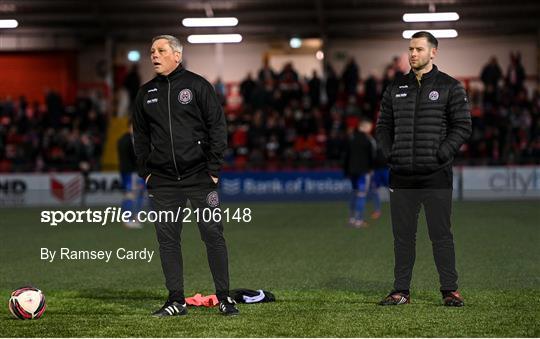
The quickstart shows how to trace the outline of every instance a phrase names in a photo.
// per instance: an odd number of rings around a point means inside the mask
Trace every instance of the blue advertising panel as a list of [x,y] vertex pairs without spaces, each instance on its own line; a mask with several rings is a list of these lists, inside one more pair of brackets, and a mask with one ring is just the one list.
[[283,172],[226,172],[222,173],[220,186],[222,199],[226,201],[259,201],[292,200],[345,200],[349,198],[352,188],[349,180],[343,176],[342,171],[319,171],[315,172],[311,171],[285,171]]

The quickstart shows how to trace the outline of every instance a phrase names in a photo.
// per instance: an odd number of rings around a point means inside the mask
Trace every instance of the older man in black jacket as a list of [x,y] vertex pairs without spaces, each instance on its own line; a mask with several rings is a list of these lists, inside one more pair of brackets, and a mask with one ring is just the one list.
[[466,93],[459,81],[440,71],[432,62],[437,52],[438,40],[428,32],[421,31],[413,35],[409,47],[409,62],[412,69],[408,74],[396,79],[385,91],[381,106],[381,112],[376,129],[376,137],[390,166],[390,198],[395,258],[394,279],[394,290],[379,303],[383,305],[396,305],[410,303],[410,295],[409,291],[415,257],[415,244],[418,216],[422,204],[424,207],[435,261],[439,275],[440,288],[445,306],[464,306],[463,298],[457,290],[457,273],[455,267],[455,252],[450,220],[451,211],[453,178],[451,165],[455,155],[471,133],[471,121],[469,105]]
[[[157,76],[141,87],[136,98],[133,120],[135,153],[137,157],[139,175],[146,180],[150,201],[155,210],[175,213],[179,208],[185,208],[188,199],[194,209],[213,211],[219,208],[219,197],[217,191],[218,177],[227,143],[226,123],[224,114],[212,85],[202,77],[182,68],[182,45],[175,36],[161,35],[152,39],[151,58]],[[158,220],[155,224],[159,246],[161,262],[170,296],[162,308],[154,312],[154,316],[164,317],[187,314],[184,292],[182,255],[180,241],[182,214],[179,220]],[[236,315],[238,311],[229,295],[228,257],[221,219],[211,217],[209,221],[202,218],[197,220],[201,236],[206,245],[208,260],[220,304],[219,311],[226,315]]]

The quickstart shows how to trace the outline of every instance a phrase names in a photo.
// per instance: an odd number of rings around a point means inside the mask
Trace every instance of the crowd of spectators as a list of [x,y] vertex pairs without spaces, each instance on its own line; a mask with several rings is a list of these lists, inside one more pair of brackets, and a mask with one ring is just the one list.
[[106,104],[100,99],[81,93],[73,106],[64,105],[61,96],[51,90],[46,95],[44,105],[38,102],[28,103],[25,97],[21,97],[17,100],[7,98],[0,100],[0,172],[33,172],[95,170],[100,170],[100,157],[103,149],[107,123],[106,112]]
[[525,72],[521,62],[520,54],[511,54],[510,63],[505,73],[501,69],[496,58],[492,57],[482,70],[480,77],[483,84],[483,91],[471,91],[470,95],[473,103],[472,113],[473,133],[465,149],[464,155],[467,164],[474,165],[534,164],[540,164],[540,93],[537,86],[531,97],[525,87]]
[[[359,66],[353,58],[349,60],[339,75],[329,63],[324,66],[325,79],[314,71],[310,78],[301,77],[290,62],[278,73],[265,63],[256,75],[249,73],[239,86],[242,99],[241,110],[227,111],[229,147],[225,155],[225,168],[239,170],[340,168],[343,149],[348,137],[360,120],[365,119],[376,122],[380,99],[385,88],[394,78],[402,73],[397,56],[388,65],[381,78],[371,73],[362,80]],[[48,92],[44,104],[28,103],[24,97],[14,100],[10,98],[0,99],[0,172],[76,171],[81,169],[100,170],[100,160],[105,141],[108,110],[103,100],[82,92],[73,105],[65,106],[57,93]],[[482,83],[482,90],[468,88],[472,109],[473,133],[468,143],[463,146],[455,162],[467,165],[540,164],[540,94],[537,89],[531,96],[525,87],[525,74],[519,54],[512,54],[510,64],[504,73],[495,58],[491,59],[482,70],[479,78]],[[226,107],[226,85],[220,80],[214,85],[222,103]],[[131,88],[130,99],[135,91]]]
[[[310,79],[301,78],[290,63],[285,65],[282,71],[277,73],[266,63],[258,73],[256,79],[250,73],[239,86],[243,101],[243,108],[239,114],[228,114],[229,142],[230,147],[226,156],[226,166],[237,169],[282,169],[335,167],[339,166],[347,129],[355,125],[362,114],[362,102],[358,101],[356,91],[360,77],[359,68],[352,58],[345,68],[342,76],[338,76],[330,64],[326,66],[326,82],[322,80],[315,71]],[[368,111],[373,114],[375,107],[368,107]]]
[[[279,169],[339,167],[345,142],[359,120],[366,119],[375,122],[378,114],[380,99],[385,88],[395,77],[403,73],[403,69],[399,67],[399,58],[395,57],[388,65],[381,79],[372,74],[361,80],[359,67],[353,59],[349,60],[341,74],[337,74],[331,65],[325,65],[326,80],[322,80],[315,71],[310,78],[301,78],[289,63],[278,73],[265,64],[255,78],[250,74],[241,82],[240,89],[244,104],[240,114],[228,114],[230,148],[226,157],[227,167],[238,169]],[[456,160],[456,164],[475,165],[540,164],[540,96],[537,89],[530,97],[525,87],[525,73],[518,54],[513,54],[506,74],[501,70],[494,57],[482,71],[480,76],[484,91],[470,90],[472,102],[473,135],[467,144],[463,146]]]

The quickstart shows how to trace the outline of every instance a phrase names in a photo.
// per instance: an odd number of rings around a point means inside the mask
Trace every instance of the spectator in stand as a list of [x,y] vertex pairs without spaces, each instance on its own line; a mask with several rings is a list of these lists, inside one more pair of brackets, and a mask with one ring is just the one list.
[[382,89],[381,93],[384,93],[388,85],[390,85],[395,77],[395,73],[394,69],[390,66],[387,66],[385,69],[382,84]]
[[376,117],[376,112],[378,109],[379,98],[380,94],[378,91],[378,82],[373,71],[366,80],[364,84],[364,111],[367,116],[370,120],[374,120]]
[[299,78],[297,73],[293,67],[292,63],[286,63],[279,77],[278,87],[281,93],[281,99],[284,104],[288,103],[292,100],[299,100],[301,97],[301,90],[299,82]]
[[481,73],[481,80],[484,86],[484,106],[492,105],[496,104],[498,89],[498,84],[502,77],[502,72],[497,60],[495,56],[492,56],[489,61],[484,67]]
[[130,111],[134,102],[138,91],[141,85],[141,81],[138,69],[138,64],[133,63],[130,70],[127,74],[124,80],[123,87],[127,90],[129,95]]
[[394,56],[391,63],[385,68],[383,75],[382,87],[380,93],[381,96],[384,92],[386,88],[394,79],[403,75],[404,75],[404,73],[401,68],[400,63],[401,60],[399,56]]
[[310,102],[310,106],[311,108],[320,106],[320,97],[321,81],[316,71],[314,70],[312,74],[312,78],[308,81],[308,89]]
[[[400,64],[401,58],[398,56],[394,56],[392,62],[391,66],[394,71],[394,78],[399,77],[405,74],[402,70]],[[408,65],[407,66],[408,68]]]
[[62,99],[59,94],[53,91],[49,91],[47,94],[45,99],[47,108],[47,113],[49,120],[49,124],[53,127],[57,128],[60,124],[60,118],[63,113],[63,108]]
[[342,80],[345,87],[345,91],[348,96],[356,96],[358,83],[360,79],[360,71],[358,66],[354,58],[350,58],[343,72],[342,76]]
[[269,58],[266,56],[263,61],[263,67],[259,70],[258,77],[259,82],[264,86],[266,90],[272,90],[277,79],[277,77],[275,73],[271,68],[269,64]]
[[240,87],[240,92],[242,96],[244,105],[249,106],[251,106],[252,102],[252,96],[255,89],[257,85],[255,81],[253,80],[251,71],[249,72],[246,78],[241,82]]
[[327,63],[325,65],[325,77],[326,79],[325,84],[325,88],[327,99],[327,106],[330,108],[334,106],[337,100],[338,93],[339,89],[339,80],[337,77],[336,73],[331,64]]
[[93,107],[94,105],[90,97],[88,92],[84,90],[79,90],[75,103],[75,109],[77,116],[82,118],[86,116],[90,111]]
[[511,91],[514,95],[518,93],[524,86],[525,76],[526,78],[525,71],[521,63],[521,53],[511,53],[510,56],[511,63],[510,64],[507,71],[506,80],[507,85]]

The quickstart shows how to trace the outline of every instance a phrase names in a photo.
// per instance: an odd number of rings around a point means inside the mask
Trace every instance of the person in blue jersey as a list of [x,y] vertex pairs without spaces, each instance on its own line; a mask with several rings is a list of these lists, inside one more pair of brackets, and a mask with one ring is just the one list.
[[372,124],[367,119],[359,122],[357,127],[351,134],[345,148],[343,166],[344,175],[350,179],[353,188],[350,204],[349,226],[356,228],[364,228],[368,226],[364,215],[367,195],[370,187],[371,172],[373,168],[374,152],[374,143],[373,138],[368,134]]
[[137,217],[138,213],[142,209],[144,202],[145,185],[144,180],[137,175],[137,166],[133,143],[133,131],[131,121],[129,124],[129,131],[124,134],[117,142],[117,149],[121,182],[124,196],[121,205],[122,211],[131,211],[132,219],[123,224],[128,228],[143,228]]

